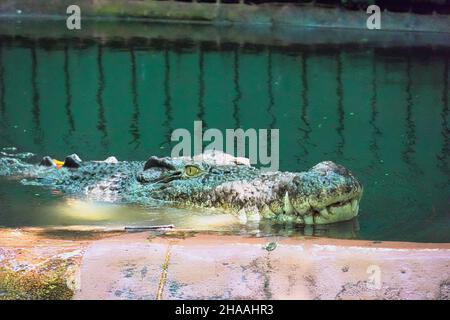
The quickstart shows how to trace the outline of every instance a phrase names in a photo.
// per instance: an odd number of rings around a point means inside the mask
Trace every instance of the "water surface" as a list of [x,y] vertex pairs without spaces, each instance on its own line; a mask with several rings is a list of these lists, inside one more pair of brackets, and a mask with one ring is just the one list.
[[[358,219],[348,223],[317,228],[264,224],[244,228],[235,225],[229,230],[270,234],[312,234],[365,239],[440,242],[450,242],[449,90],[449,49],[444,47],[405,47],[399,48],[344,45],[323,46],[238,44],[229,42],[219,44],[206,41],[119,39],[112,41],[99,41],[92,39],[40,39],[0,37],[0,147],[15,146],[19,151],[36,153],[33,162],[48,154],[58,159],[76,151],[82,159],[104,159],[112,154],[121,160],[146,160],[150,155],[167,156],[171,151],[170,133],[177,128],[193,129],[194,120],[202,120],[205,128],[280,129],[280,170],[303,171],[323,160],[332,160],[349,168],[365,186]],[[113,225],[167,223],[190,227],[201,224],[190,212],[150,210],[138,207],[90,208],[64,196],[2,179],[0,183],[0,225],[9,227],[84,224]],[[224,221],[211,219],[203,224],[213,229]]]

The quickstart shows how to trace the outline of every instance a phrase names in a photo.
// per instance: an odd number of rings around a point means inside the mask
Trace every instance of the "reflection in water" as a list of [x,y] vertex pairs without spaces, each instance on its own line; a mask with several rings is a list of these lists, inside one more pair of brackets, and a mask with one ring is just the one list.
[[[3,41],[0,36],[0,112],[2,123],[0,130],[0,147],[15,146],[20,150],[37,153],[36,162],[44,151],[53,155],[77,153],[88,159],[103,159],[112,154],[119,159],[145,160],[152,154],[170,156],[170,137],[174,126],[192,129],[192,120],[208,120],[209,128],[234,128],[239,127],[261,129],[275,128],[280,130],[280,170],[299,171],[322,160],[331,160],[350,168],[365,187],[359,219],[361,231],[349,233],[361,238],[418,241],[450,241],[448,206],[450,173],[449,169],[450,137],[448,100],[449,84],[448,48],[424,48],[422,52],[387,48],[333,47],[319,50],[311,46],[215,45],[199,42],[180,43],[168,40],[103,43],[70,39],[54,41],[14,40]],[[0,180],[0,225],[31,225],[91,223],[85,219],[47,213],[46,202],[59,203],[62,199],[43,191]],[[107,216],[96,224],[109,223],[114,218],[122,224],[165,221],[178,225],[193,214],[189,210],[171,214],[140,208],[138,212],[122,208],[115,218]],[[277,228],[298,234],[329,234],[338,237],[337,226],[327,226],[315,228],[283,225],[270,227],[268,233],[274,233]],[[319,128],[325,117],[336,120],[332,125]],[[126,52],[126,63],[109,63]],[[64,84],[62,92],[55,92],[52,81]],[[215,75],[214,84],[208,85],[209,75]],[[177,63],[178,69],[175,73],[172,63]],[[42,146],[41,136],[45,136],[45,146]],[[413,81],[412,74],[422,75]],[[175,51],[178,62],[171,58]],[[51,73],[54,79],[45,79]],[[421,180],[415,177],[419,170]],[[357,111],[352,115],[344,111]],[[125,77],[125,87],[120,77]],[[61,108],[48,109],[54,105]]]
[[276,119],[273,112],[273,108],[275,103],[274,99],[273,90],[273,65],[272,56],[272,52],[269,48],[268,52],[267,63],[267,85],[268,99],[268,103],[267,112],[271,119],[271,123],[269,124],[269,128],[271,129],[276,128]]
[[[204,103],[205,88],[204,77],[204,52],[202,48],[200,46],[199,50],[198,59],[198,66],[199,70],[198,79],[198,108],[197,119],[204,119],[205,114]],[[206,122],[203,121],[203,128],[204,130],[207,126]]]
[[337,88],[336,86],[337,102],[338,124],[336,130],[338,137],[339,135],[339,140],[337,144],[336,154],[340,157],[343,155],[343,149],[345,144],[344,129],[345,131],[344,122],[344,116],[345,118],[344,109],[344,103],[343,99],[344,93],[343,94],[342,73],[342,58],[341,53],[338,53],[337,58],[337,67],[336,76]]
[[161,147],[163,149],[170,145],[171,140],[172,128],[172,122],[173,118],[172,113],[172,107],[170,87],[170,65],[169,52],[166,47],[164,50],[164,97],[165,95],[164,104],[165,113],[166,117],[162,127],[166,128],[165,140],[162,142]]
[[4,118],[6,113],[5,94],[5,87],[4,74],[3,55],[3,48],[4,47],[0,46],[0,113],[2,117],[2,121],[4,121]]
[[105,89],[105,85],[104,70],[102,59],[103,53],[103,49],[102,45],[98,45],[97,58],[98,80],[98,88],[96,96],[98,109],[98,116],[97,129],[102,133],[101,140],[101,144],[106,150],[107,146],[107,140],[108,136],[107,131],[107,127],[105,114],[105,110],[103,97],[103,93]]
[[133,111],[132,120],[129,131],[131,134],[133,139],[128,143],[134,145],[134,149],[137,149],[140,145],[140,140],[139,123],[140,113],[138,100],[136,72],[136,59],[134,50],[130,48],[130,57],[131,75],[131,79],[130,83],[131,89],[132,101]]
[[37,81],[37,73],[38,63],[36,53],[36,47],[32,45],[31,52],[31,76],[32,98],[32,109],[33,121],[35,128],[34,136],[34,140],[37,145],[41,147],[42,141],[42,135],[40,113],[41,115],[40,104],[40,98]]
[[310,144],[310,134],[312,130],[309,122],[308,113],[309,104],[308,93],[309,89],[308,84],[307,61],[308,57],[306,53],[301,54],[301,81],[302,85],[301,90],[301,100],[302,104],[301,109],[301,121],[304,126],[299,127],[301,134],[300,145],[303,151],[302,155],[298,160],[304,162],[306,157],[308,156]]
[[239,67],[240,69],[239,62],[239,49],[235,47],[234,51],[233,60],[233,82],[235,94],[235,96],[232,101],[233,107],[233,117],[235,125],[235,128],[240,128],[240,101],[242,97],[242,93],[240,87],[240,74]]
[[371,136],[370,145],[370,149],[373,154],[373,161],[371,165],[371,169],[375,166],[379,165],[381,160],[379,152],[379,147],[378,140],[381,135],[381,132],[377,125],[377,121],[379,112],[377,110],[377,68],[375,58],[372,61],[372,83],[371,81],[372,95],[370,101],[371,112],[370,117],[369,123],[372,129]]
[[72,100],[71,85],[70,81],[69,62],[69,50],[67,44],[64,48],[64,74],[66,98],[65,108],[68,120],[69,126],[69,135],[75,130],[75,126],[73,116],[72,109]]
[[410,166],[414,169],[417,169],[417,166],[413,164],[413,162],[411,158],[415,151],[416,138],[415,131],[415,125],[413,119],[412,111],[413,103],[413,99],[411,89],[412,85],[411,70],[411,61],[410,57],[407,58],[406,75],[407,80],[405,92],[406,92],[406,119],[405,117],[406,125],[406,135],[405,146],[404,150],[402,154],[403,160]]
[[39,213],[54,221],[64,218],[74,224],[81,224],[93,226],[106,224],[112,228],[122,228],[126,226],[159,225],[175,224],[177,229],[188,229],[198,231],[204,231],[227,232],[258,236],[320,236],[347,239],[357,238],[359,234],[359,223],[357,219],[330,225],[308,226],[289,224],[282,224],[267,220],[256,222],[250,222],[242,225],[235,216],[228,214],[207,213],[199,209],[155,208],[147,209],[137,206],[124,206],[105,203],[99,203],[67,197],[62,201],[52,206],[41,207]]
[[256,228],[258,231],[258,235],[264,236],[267,235],[292,236],[310,236],[329,237],[343,239],[354,239],[359,237],[359,223],[357,218],[352,220],[335,224],[314,226],[310,225],[306,226],[299,225],[279,224],[273,223],[269,221],[265,221],[258,224]]
[[450,130],[448,121],[449,115],[448,94],[450,89],[449,86],[449,59],[445,58],[444,62],[443,75],[443,89],[441,97],[442,102],[441,121],[442,128],[441,133],[443,142],[442,146],[441,153],[437,156],[439,161],[439,166],[443,173],[448,176],[450,181],[450,167],[449,163],[450,147]]
[[7,125],[6,112],[5,81],[5,70],[4,66],[3,47],[0,41],[0,124],[1,128],[0,137],[0,141],[4,141],[2,143],[6,145],[11,145],[11,140],[9,137],[5,136]]
[[[269,127],[271,129],[276,128],[276,118],[273,110],[275,103],[273,88],[274,83],[273,82],[273,61],[272,52],[270,48],[268,49],[267,66],[267,85],[268,99],[267,114],[270,116],[271,120]],[[272,147],[270,140],[268,140],[267,145],[267,154],[271,154],[272,156]],[[269,137],[266,138],[269,139]]]

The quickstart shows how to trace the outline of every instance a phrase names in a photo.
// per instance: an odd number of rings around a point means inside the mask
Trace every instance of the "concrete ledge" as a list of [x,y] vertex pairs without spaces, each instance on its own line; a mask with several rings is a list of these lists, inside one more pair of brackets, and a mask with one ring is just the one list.
[[[446,299],[450,299],[450,244],[432,244],[328,239],[324,238],[258,238],[193,232],[188,230],[176,230],[161,234],[146,232],[137,233],[71,228],[52,228],[46,229],[0,230],[0,298],[68,298],[72,290],[74,299]],[[47,279],[56,279],[57,289],[46,288]],[[23,283],[32,288],[41,288],[45,291],[23,292]],[[379,270],[379,286],[373,282],[370,273]]]
[[427,33],[379,31],[320,28],[306,28],[283,25],[272,28],[265,26],[243,25],[216,26],[204,24],[166,23],[155,22],[147,23],[140,21],[127,21],[115,22],[103,20],[99,21],[90,20],[83,23],[81,30],[72,31],[67,29],[63,20],[48,20],[44,23],[38,19],[30,19],[2,18],[0,22],[0,35],[3,40],[18,40],[23,39],[40,41],[41,40],[61,40],[61,43],[71,41],[76,43],[94,39],[105,44],[111,41],[115,46],[120,45],[126,46],[135,45],[141,46],[152,45],[152,40],[161,43],[163,38],[165,42],[189,42],[193,45],[206,42],[209,46],[217,46],[233,44],[243,46],[248,44],[281,47],[287,46],[328,47],[343,45],[355,47],[376,48],[413,47],[427,46],[438,47],[448,47],[450,40],[450,33]]
[[[206,235],[199,234],[183,238],[183,233],[174,233],[161,237],[149,237],[149,233],[129,234],[94,242],[87,250],[82,262],[80,289],[75,295],[76,299],[104,298],[109,299],[394,299],[450,299],[450,245],[446,244],[377,243],[362,241],[345,241],[315,238],[299,240],[289,238],[277,240],[266,238],[248,238],[236,236]],[[380,269],[380,286],[376,288],[371,287],[370,268]]]
[[[147,20],[152,19],[170,21],[188,21],[221,24],[254,24],[275,26],[280,25],[289,25],[307,27],[316,27],[366,29],[366,22],[368,15],[363,11],[344,10],[339,8],[325,8],[306,5],[284,4],[263,4],[257,5],[206,3],[190,3],[170,1],[160,1],[146,0],[140,1],[118,0],[80,0],[75,2],[71,0],[49,0],[44,2],[31,0],[5,0],[0,5],[0,15],[11,17],[30,17],[47,16],[66,17],[66,7],[72,4],[78,4],[81,8],[83,17],[141,19]],[[441,32],[448,33],[450,29],[450,15],[442,15],[438,14],[428,15],[389,12],[385,11],[382,15],[382,30],[397,30],[423,32]]]

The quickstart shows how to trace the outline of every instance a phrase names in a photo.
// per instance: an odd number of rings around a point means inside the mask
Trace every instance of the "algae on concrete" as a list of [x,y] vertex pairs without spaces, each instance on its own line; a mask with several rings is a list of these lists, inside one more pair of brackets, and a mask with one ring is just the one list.
[[72,286],[69,282],[70,277],[67,276],[68,264],[65,260],[58,259],[50,262],[42,266],[28,270],[26,268],[16,271],[6,267],[0,267],[0,300],[68,300],[72,298],[74,293]]

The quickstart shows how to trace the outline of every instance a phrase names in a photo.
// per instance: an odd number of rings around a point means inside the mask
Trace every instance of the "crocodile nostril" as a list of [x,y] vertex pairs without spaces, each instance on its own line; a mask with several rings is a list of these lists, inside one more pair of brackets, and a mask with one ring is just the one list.
[[209,173],[215,174],[219,174],[220,172],[218,169],[210,167],[212,168],[209,169]]
[[146,161],[146,162],[144,166],[144,171],[145,171],[151,168],[158,168],[171,170],[175,170],[175,167],[165,158],[160,158],[153,156]]

